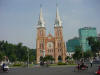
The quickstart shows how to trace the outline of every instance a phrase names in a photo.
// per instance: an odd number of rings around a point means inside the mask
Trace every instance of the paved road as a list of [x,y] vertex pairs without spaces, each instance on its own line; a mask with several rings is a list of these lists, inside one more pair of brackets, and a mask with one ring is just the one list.
[[15,68],[9,69],[11,70],[7,73],[8,72],[3,73],[5,72],[0,72],[0,75],[94,75],[94,73],[97,69],[97,67],[95,66],[91,68],[89,66],[89,69],[85,71],[75,72],[73,71],[74,67],[72,66],[63,67],[65,66],[61,67],[47,67],[49,68],[44,67],[40,67],[28,68],[30,69],[26,68]]

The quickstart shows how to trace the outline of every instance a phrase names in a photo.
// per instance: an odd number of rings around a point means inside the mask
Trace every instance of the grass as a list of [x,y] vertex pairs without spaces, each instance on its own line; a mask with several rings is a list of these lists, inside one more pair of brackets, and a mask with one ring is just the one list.
[[[27,64],[12,64],[14,65],[9,65],[9,67],[27,67]],[[33,64],[29,64],[29,67],[33,67],[35,65]]]
[[59,66],[56,64],[49,64],[49,66]]

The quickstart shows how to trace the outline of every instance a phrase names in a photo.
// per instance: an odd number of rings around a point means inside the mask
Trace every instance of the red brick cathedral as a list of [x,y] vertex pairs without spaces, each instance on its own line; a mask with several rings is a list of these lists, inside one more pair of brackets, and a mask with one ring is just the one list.
[[59,15],[58,9],[57,7],[56,13],[56,17],[54,27],[54,36],[49,33],[50,34],[46,35],[46,29],[45,24],[42,13],[42,9],[41,7],[40,12],[37,28],[37,38],[36,42],[37,56],[37,63],[41,62],[40,61],[40,58],[43,57],[47,56],[48,55],[54,56],[52,57],[56,60],[53,62],[58,63],[59,62],[59,58],[61,58],[61,61],[64,62],[65,62],[66,52],[65,41],[64,43],[63,37],[63,33],[62,28],[63,30],[62,23],[62,22]]

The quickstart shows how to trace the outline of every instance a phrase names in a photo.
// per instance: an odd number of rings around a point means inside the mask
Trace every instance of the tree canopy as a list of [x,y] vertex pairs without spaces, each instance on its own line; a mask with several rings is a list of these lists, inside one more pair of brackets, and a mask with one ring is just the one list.
[[4,56],[7,56],[11,62],[18,61],[23,61],[23,62],[27,61],[28,56],[26,55],[28,55],[27,52],[28,54],[27,49],[29,49],[29,56],[30,62],[34,61],[36,57],[36,49],[31,49],[26,46],[22,46],[24,45],[22,43],[14,44],[9,43],[6,41],[0,41],[0,60],[2,60]]
[[89,37],[87,38],[88,42],[88,43],[91,47],[92,52],[94,52],[95,53],[100,51],[100,42],[97,38],[93,37]]
[[75,49],[75,52],[73,56],[74,59],[79,60],[83,57],[83,52],[81,46],[77,46]]

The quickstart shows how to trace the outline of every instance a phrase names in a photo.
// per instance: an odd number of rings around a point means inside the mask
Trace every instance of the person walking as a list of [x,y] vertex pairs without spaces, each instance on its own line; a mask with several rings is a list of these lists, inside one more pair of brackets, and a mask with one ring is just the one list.
[[92,68],[93,65],[93,59],[90,59],[90,64]]

